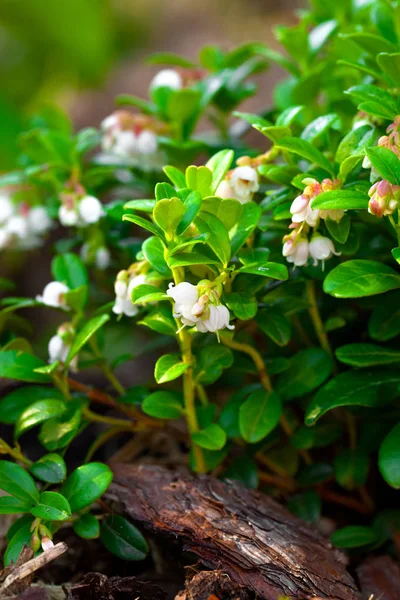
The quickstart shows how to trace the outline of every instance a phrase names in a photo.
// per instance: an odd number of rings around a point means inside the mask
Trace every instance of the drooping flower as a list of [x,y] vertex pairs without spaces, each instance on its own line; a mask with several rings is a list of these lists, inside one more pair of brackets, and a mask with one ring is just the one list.
[[[182,282],[175,286],[172,282],[167,291],[167,295],[171,297],[174,301],[173,313],[175,318],[179,318],[184,325],[189,326],[195,326],[199,332],[216,332],[225,328],[233,329],[234,327],[229,324],[230,318],[230,313],[226,306],[220,303],[219,295],[216,290],[211,287],[210,282],[204,280],[197,286],[191,284],[187,282]],[[208,287],[208,293],[200,293],[199,286],[203,292]]]
[[256,170],[250,166],[246,165],[237,167],[228,173],[226,177],[219,185],[216,191],[216,196],[223,198],[230,198],[235,199],[244,204],[251,201],[255,192],[257,192],[259,188],[258,174]]
[[334,245],[331,239],[323,236],[319,234],[314,234],[311,239],[309,246],[309,253],[313,261],[313,265],[317,266],[319,260],[321,260],[323,264],[325,260],[330,259],[334,255],[338,256],[342,253],[336,251]]
[[133,303],[131,297],[133,289],[139,285],[145,283],[147,277],[143,274],[136,274],[135,271],[130,272],[129,270],[123,270],[118,273],[114,286],[116,298],[112,311],[118,315],[135,316],[139,311],[139,307]]
[[296,266],[303,266],[307,264],[309,256],[309,244],[307,238],[295,231],[288,235],[283,238],[284,243],[282,251],[283,255],[289,263],[293,263],[295,267]]
[[41,538],[41,546],[44,552],[45,552],[53,547],[54,547],[54,542],[48,537],[46,536]]
[[66,302],[65,295],[69,290],[68,286],[60,282],[56,281],[52,281],[46,285],[43,291],[42,295],[37,295],[36,298],[37,301],[51,307],[60,308],[64,310],[69,310],[69,307]]
[[320,194],[334,189],[338,186],[339,182],[327,178],[320,183],[316,180],[312,178],[306,178],[302,181],[306,186],[302,194],[295,198],[290,208],[293,223],[299,223],[306,222],[311,228],[317,225],[320,218],[325,219],[329,218],[339,222],[345,213],[341,210],[320,210],[312,208],[312,201]]
[[368,212],[380,218],[386,216],[393,214],[397,209],[399,205],[400,195],[400,186],[391,184],[386,180],[381,180],[372,185],[368,192],[370,199],[368,206]]
[[104,217],[104,211],[101,202],[95,197],[90,195],[79,193],[69,192],[61,194],[61,199],[62,203],[59,209],[58,215],[61,224],[66,227],[76,226],[79,227],[85,227],[91,224],[98,222],[103,215]]
[[156,74],[152,80],[150,84],[150,89],[156,89],[161,87],[165,87],[173,89],[178,90],[182,89],[183,85],[183,81],[182,77],[179,72],[173,69],[163,69]]

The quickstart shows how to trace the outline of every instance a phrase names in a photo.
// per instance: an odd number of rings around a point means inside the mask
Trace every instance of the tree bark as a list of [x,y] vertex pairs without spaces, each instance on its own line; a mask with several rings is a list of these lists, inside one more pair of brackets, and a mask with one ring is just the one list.
[[310,598],[317,596],[339,600],[355,600],[361,598],[353,580],[346,570],[344,555],[332,547],[329,541],[267,496],[249,489],[234,481],[222,482],[210,476],[184,475],[154,466],[138,466],[117,464],[113,466],[115,477],[107,497],[121,504],[127,516],[153,532],[169,534],[179,538],[187,549],[197,554],[204,564],[215,569],[219,569],[230,576],[232,580],[252,591],[265,600],[277,600],[279,596],[286,595],[295,600]]

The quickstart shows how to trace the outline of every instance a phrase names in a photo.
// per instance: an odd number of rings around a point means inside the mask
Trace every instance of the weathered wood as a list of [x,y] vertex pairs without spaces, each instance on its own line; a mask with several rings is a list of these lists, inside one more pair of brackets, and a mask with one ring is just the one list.
[[117,501],[131,518],[154,532],[170,534],[181,539],[187,549],[197,554],[205,565],[224,571],[235,581],[266,600],[277,600],[280,595],[286,595],[295,600],[317,596],[333,598],[339,600],[355,600],[361,598],[352,579],[347,572],[343,555],[332,548],[329,541],[267,496],[246,488],[237,482],[223,482],[209,476],[184,475],[154,466],[138,466],[119,464],[113,466],[115,478],[108,494],[109,499]]
[[185,588],[175,596],[175,600],[248,600],[252,600],[250,595],[244,587],[240,586],[232,581],[228,575],[222,571],[202,571],[196,574],[192,579],[186,581]]

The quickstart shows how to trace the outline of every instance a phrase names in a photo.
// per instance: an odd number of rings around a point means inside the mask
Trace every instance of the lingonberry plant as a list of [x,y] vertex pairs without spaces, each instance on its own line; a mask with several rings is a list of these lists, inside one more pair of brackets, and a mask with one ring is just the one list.
[[[108,516],[99,500],[113,478],[109,466],[91,460],[110,439],[140,436],[142,454],[152,450],[144,445],[160,430],[187,450],[187,462],[195,472],[240,479],[248,486],[262,486],[306,520],[315,521],[334,502],[349,509],[348,521],[331,536],[336,546],[370,548],[389,543],[400,526],[400,514],[388,503],[390,488],[400,488],[399,362],[400,242],[400,6],[396,1],[314,0],[297,26],[276,28],[284,54],[254,42],[227,53],[214,46],[203,48],[196,64],[174,55],[151,56],[151,62],[168,66],[153,79],[147,100],[125,95],[116,100],[120,108],[95,128],[75,133],[63,112],[48,108],[35,117],[21,140],[20,170],[1,176],[0,217],[1,263],[18,250],[29,250],[45,242],[49,232],[59,226],[48,285],[33,299],[9,296],[2,299],[0,376],[25,383],[1,397],[0,422],[13,427],[13,437],[0,442],[0,451],[11,460],[0,460],[0,513],[23,514],[10,528],[5,563],[16,560],[24,544],[47,550],[61,525],[70,524],[79,537],[100,539],[120,557],[136,560],[145,557],[148,546],[139,531],[121,516]],[[262,73],[274,61],[290,74],[274,90],[273,105],[257,114],[238,112],[239,104],[257,91],[249,76]],[[60,314],[59,325],[48,335],[48,356],[37,339],[38,356],[24,335],[31,326],[16,312],[37,307]],[[159,353],[152,380],[126,389],[127,371],[119,368],[126,362],[134,371],[137,348]],[[96,423],[101,425],[80,466],[70,470],[71,444]],[[33,462],[23,434],[34,427],[44,453]],[[245,143],[250,127],[258,131],[261,153]],[[104,390],[93,384],[94,369],[100,369],[108,382]],[[2,279],[3,291],[13,290],[12,281]],[[207,118],[213,129],[199,127]]]

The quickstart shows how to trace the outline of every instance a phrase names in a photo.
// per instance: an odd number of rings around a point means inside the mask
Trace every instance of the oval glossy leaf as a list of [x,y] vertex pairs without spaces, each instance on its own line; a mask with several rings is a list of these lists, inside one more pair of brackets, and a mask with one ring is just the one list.
[[379,468],[382,475],[386,482],[393,488],[400,489],[400,422],[390,431],[381,444],[379,452]]
[[223,224],[215,215],[206,212],[202,212],[201,215],[196,218],[195,222],[196,226],[200,233],[205,233],[209,234],[207,243],[223,265],[227,265],[230,259],[231,254],[231,250],[228,232]]
[[398,350],[387,348],[373,344],[355,343],[357,344],[349,344],[341,347],[336,350],[335,353],[339,361],[345,364],[356,367],[365,367],[395,363],[400,362],[400,351]]
[[279,422],[282,410],[282,406],[279,396],[274,392],[268,392],[264,389],[253,392],[245,402],[241,405],[239,413],[239,424],[240,432],[244,440],[250,443],[256,443],[265,437],[276,427]]
[[233,362],[233,354],[231,350],[221,344],[212,344],[201,349],[196,358],[196,362],[194,370],[194,376],[197,383],[209,385],[215,382],[222,374],[223,370],[232,366]]
[[225,445],[227,437],[225,431],[217,424],[209,424],[206,428],[193,433],[191,437],[194,442],[199,446],[208,450],[221,450]]
[[348,210],[352,209],[357,210],[368,209],[369,196],[361,192],[353,190],[334,190],[319,194],[311,203],[311,207],[314,209],[325,210]]
[[64,459],[59,454],[51,453],[42,457],[30,466],[30,472],[38,479],[45,482],[54,484],[62,482],[65,479],[67,471],[66,465]]
[[231,229],[229,233],[231,244],[231,252],[233,257],[237,253],[244,244],[256,227],[261,217],[261,210],[260,206],[253,202],[249,202],[242,206],[244,207],[238,223]]
[[174,380],[179,377],[191,366],[187,363],[182,362],[180,354],[166,354],[158,359],[155,368],[154,375],[157,383],[163,383]]
[[30,405],[36,401],[50,398],[51,399],[62,399],[62,393],[52,387],[36,386],[22,386],[12,391],[0,400],[0,422],[8,424],[13,424],[17,421],[19,417]]
[[303,396],[317,388],[327,379],[331,372],[333,365],[330,357],[327,352],[320,348],[311,348],[301,351],[294,355],[290,360],[289,368],[279,376],[276,389],[283,400],[290,400]]
[[123,221],[128,221],[137,225],[140,227],[145,229],[150,232],[154,235],[161,237],[161,239],[164,239],[164,235],[162,229],[147,219],[136,215],[124,214],[123,217]]
[[344,244],[347,240],[350,232],[351,220],[348,215],[344,215],[340,221],[338,222],[329,218],[325,220],[325,224],[331,237],[335,240],[342,244]]
[[393,338],[400,334],[400,292],[394,292],[383,297],[374,309],[371,315],[368,325],[369,336],[375,340],[383,342]]
[[277,146],[283,149],[300,156],[303,158],[327,171],[334,176],[334,171],[332,167],[332,163],[316,148],[307,141],[292,137],[282,137],[277,141]]
[[400,160],[394,152],[386,148],[377,146],[375,147],[368,148],[366,152],[368,157],[372,164],[381,176],[384,179],[395,185],[400,185]]
[[69,502],[72,512],[76,512],[90,505],[100,497],[107,489],[113,478],[113,474],[107,465],[101,463],[93,462],[82,466],[76,469],[67,479],[61,488],[60,492]]
[[143,402],[142,408],[145,413],[151,416],[162,419],[177,419],[181,417],[184,411],[180,394],[174,392],[159,390],[147,396]]
[[144,256],[154,270],[166,277],[171,277],[171,271],[166,262],[164,256],[164,246],[159,237],[151,236],[144,241],[142,245],[142,249]]
[[212,156],[206,164],[206,166],[212,173],[212,178],[210,188],[211,194],[214,194],[219,184],[224,178],[232,163],[234,156],[233,150],[228,149],[224,149]]
[[31,504],[36,504],[39,498],[39,493],[32,477],[19,465],[10,461],[0,460],[0,490],[2,490],[18,499]]
[[341,264],[334,268],[327,276],[324,281],[323,288],[326,293],[338,298],[356,298],[380,294],[395,289],[400,288],[400,275],[395,272],[392,268],[377,261],[365,260],[352,260]]
[[15,437],[18,438],[21,434],[35,426],[49,419],[61,416],[66,410],[66,405],[64,401],[56,399],[48,399],[35,402],[23,412],[16,423],[15,432]]
[[0,496],[0,515],[7,514],[15,514],[30,513],[33,506],[31,502],[28,502],[12,496]]
[[146,541],[138,529],[124,517],[117,515],[113,515],[105,519],[101,526],[101,532],[100,536],[103,543],[110,552],[122,559],[135,561],[142,560],[148,555],[148,546]]
[[39,358],[28,353],[22,352],[15,350],[0,351],[0,378],[14,379],[20,381],[42,383],[46,383],[50,381],[50,375],[35,372],[35,369],[46,366],[46,364]]
[[29,546],[32,534],[30,530],[31,528],[31,523],[26,523],[23,527],[19,528],[17,532],[13,535],[9,541],[6,551],[4,555],[4,566],[7,567],[12,563],[16,563],[21,552],[24,546]]
[[78,354],[81,349],[96,332],[99,329],[111,318],[108,314],[102,314],[91,319],[82,327],[77,334],[73,342],[67,357],[66,364],[67,366],[74,357]]
[[235,315],[238,319],[243,320],[249,320],[255,317],[257,313],[258,305],[256,298],[245,292],[232,292],[224,295],[224,299],[228,307]]
[[397,386],[400,382],[400,373],[393,371],[380,369],[378,370],[360,371],[356,370],[348,371],[339,375],[330,381],[316,393],[306,412],[305,421],[306,425],[312,425],[323,415],[327,412],[335,408],[343,406],[360,406],[371,407],[382,406],[391,401],[390,395],[388,398],[379,394],[379,389],[384,385],[390,385]]
[[339,548],[355,548],[367,545],[372,544],[378,541],[377,533],[371,527],[361,526],[349,526],[336,530],[331,536],[331,541],[333,545]]
[[156,204],[153,211],[153,217],[155,222],[166,234],[169,238],[172,237],[176,229],[183,217],[185,212],[185,207],[182,201],[176,197],[171,198],[166,198],[159,201]]
[[66,447],[71,442],[79,428],[82,416],[81,409],[71,405],[60,417],[47,420],[42,425],[38,438],[41,443],[47,450],[51,451]]
[[78,519],[73,522],[73,529],[78,536],[84,539],[95,539],[99,537],[100,533],[100,525],[98,520],[90,513],[86,513]]
[[38,503],[31,511],[32,515],[43,520],[56,521],[63,521],[67,519],[71,516],[71,507],[65,497],[58,493],[50,491],[41,492]]
[[275,342],[278,346],[284,346],[289,343],[291,336],[291,322],[287,319],[283,313],[276,309],[269,309],[264,311],[260,311],[257,316],[256,321],[263,332]]
[[88,284],[88,274],[85,266],[80,258],[76,254],[70,253],[65,253],[56,256],[53,260],[51,265],[51,269],[53,276],[56,280],[66,284],[71,290]]
[[150,302],[156,302],[164,299],[168,299],[168,296],[158,288],[154,286],[146,284],[141,284],[132,289],[132,303],[143,304]]

